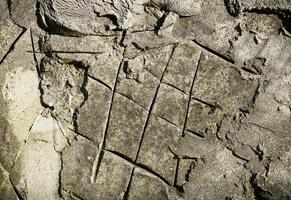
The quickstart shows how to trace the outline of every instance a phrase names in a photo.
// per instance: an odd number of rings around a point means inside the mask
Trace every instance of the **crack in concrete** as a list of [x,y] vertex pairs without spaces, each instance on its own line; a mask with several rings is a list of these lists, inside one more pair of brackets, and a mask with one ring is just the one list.
[[24,34],[24,33],[28,30],[24,29],[22,31],[18,36],[13,42],[9,48],[9,49],[0,61],[0,65],[1,65],[9,54],[13,51],[16,44],[19,40]]
[[[160,82],[156,90],[155,95],[152,101],[149,112],[148,113],[146,121],[140,138],[139,143],[138,149],[134,160],[134,164],[137,165],[137,162],[139,154],[143,140],[146,129],[152,112],[159,89],[162,83],[163,78],[166,72],[167,68],[169,65],[171,59],[177,46],[177,44],[176,44],[173,49],[172,51],[169,59],[161,77]],[[133,168],[132,171],[130,178],[129,183],[127,187],[126,191],[123,197],[124,200],[126,200],[128,197],[129,192],[131,183],[132,181],[134,170],[136,168]],[[169,183],[162,177],[160,178],[164,179],[169,186]]]
[[[195,82],[197,75],[198,70],[201,63],[201,59],[202,57],[203,51],[201,51],[200,54],[198,62],[196,66],[196,68],[192,81],[189,94],[188,95],[188,99],[186,112],[183,126],[182,131],[182,136],[180,137],[184,137],[185,135],[186,127],[188,119],[188,117],[192,95]],[[179,187],[177,186],[177,182],[179,170],[180,159],[182,159],[178,157],[177,160],[175,174],[174,176],[173,187]]]
[[[112,96],[111,96],[109,112],[106,124],[106,126],[105,130],[104,135],[101,142],[99,146],[99,152],[96,156],[97,163],[94,162],[94,167],[92,170],[91,182],[96,182],[96,180],[100,165],[101,165],[103,151],[105,147],[106,143],[106,139],[109,125],[109,122],[111,114],[112,106],[114,98],[116,91],[117,84],[118,80],[118,75],[120,72],[123,65],[125,61],[123,60],[122,60],[117,71],[114,87],[112,91]],[[96,170],[96,173],[93,174],[93,170],[95,172]]]
[[39,120],[42,114],[43,113],[47,110],[46,109],[42,111],[36,118],[34,122],[29,129],[25,139],[22,144],[14,160],[13,161],[12,167],[10,168],[14,168],[15,165],[23,150],[23,149],[27,143],[30,137],[31,133],[31,131],[34,126]]

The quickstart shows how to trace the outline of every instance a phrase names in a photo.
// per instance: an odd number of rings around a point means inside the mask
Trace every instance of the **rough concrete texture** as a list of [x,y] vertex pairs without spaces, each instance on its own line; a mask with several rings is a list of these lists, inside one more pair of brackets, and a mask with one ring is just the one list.
[[291,35],[291,0],[103,0],[2,0],[0,7],[0,200],[215,200],[291,200]]

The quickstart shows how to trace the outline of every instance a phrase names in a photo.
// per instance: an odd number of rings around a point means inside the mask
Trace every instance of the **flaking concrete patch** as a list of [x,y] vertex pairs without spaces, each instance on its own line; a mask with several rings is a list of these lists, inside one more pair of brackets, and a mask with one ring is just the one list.
[[40,103],[39,98],[38,81],[38,77],[36,71],[30,70],[23,68],[16,68],[16,69],[8,73],[6,77],[6,83],[2,89],[4,100],[7,104],[8,108],[8,118],[13,128],[13,131],[17,137],[19,141],[24,141],[29,130],[32,124],[33,124],[41,110],[43,109]]

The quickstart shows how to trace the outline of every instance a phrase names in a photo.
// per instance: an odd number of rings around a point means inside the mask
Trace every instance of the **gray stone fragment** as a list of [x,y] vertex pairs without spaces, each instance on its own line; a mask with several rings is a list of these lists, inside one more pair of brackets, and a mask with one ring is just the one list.
[[11,0],[10,3],[10,8],[11,16],[15,23],[20,26],[22,27],[26,27],[27,28],[32,26],[35,27],[37,26],[37,19],[36,12],[37,4],[37,0],[30,0],[26,1],[18,0]]
[[175,23],[172,32],[172,36],[177,39],[184,40],[184,39],[193,40],[197,42],[201,45],[221,55],[227,59],[231,60],[231,41],[235,40],[235,38],[239,36],[239,32],[236,28],[240,21],[229,15],[224,4],[223,0],[214,0],[210,2],[204,0],[201,5],[201,12],[197,13],[190,17],[179,18]]
[[7,1],[1,1],[0,6],[0,13],[1,11],[0,20],[0,61],[2,61],[2,60],[7,53],[8,53],[10,48],[13,43],[21,33],[23,30],[15,24],[13,22],[10,17],[8,7]]
[[107,117],[109,113],[110,101],[113,92],[103,85],[94,80],[89,77],[86,87],[88,98],[84,104],[79,108],[79,112],[77,121],[77,125],[78,129],[77,132],[84,136],[88,138],[92,141],[97,145],[101,144],[105,133],[106,125],[107,121]]
[[152,200],[150,199],[161,200],[168,199],[168,189],[166,185],[161,181],[157,178],[143,170],[138,168],[135,168],[133,175],[132,181],[131,182],[130,191],[128,195],[128,199],[131,200]]
[[81,137],[77,137],[77,141],[74,141],[71,146],[67,147],[63,152],[62,160],[61,181],[61,185],[62,189],[71,191],[78,196],[88,199],[94,199],[97,194],[90,191],[96,188],[96,186],[90,182],[90,180],[92,173],[92,167],[96,156],[98,152],[98,148],[91,142]]
[[92,169],[93,163],[97,154],[98,149],[89,141],[82,138],[78,138],[78,141],[74,142],[71,147],[67,148],[63,153],[63,168],[61,174],[61,180],[62,186],[65,191],[72,191],[73,194],[83,199],[93,200],[98,199],[103,199],[107,200],[114,199],[121,199],[126,191],[127,184],[129,180],[132,168],[132,166],[122,159],[107,152],[102,156],[101,162],[95,182],[91,182]]
[[245,79],[242,76],[239,71],[230,64],[219,58],[210,54],[206,53],[202,57],[196,79],[194,83],[193,94],[194,97],[216,107],[221,109],[225,112],[235,112],[239,109],[247,108],[252,105],[253,99],[255,95],[259,85],[258,81]]
[[189,94],[191,87],[195,74],[198,65],[199,57],[200,59],[201,49],[193,42],[194,43],[185,42],[181,42],[183,43],[179,43],[174,52],[172,56],[163,79],[163,82],[170,84],[178,88],[184,92],[184,93]]
[[143,108],[129,99],[121,95],[115,94],[114,100],[112,105],[112,109],[109,121],[108,130],[106,138],[106,146],[105,148],[109,150],[116,151],[124,155],[133,160],[135,159],[139,144],[139,141],[142,134],[144,125],[148,114]]
[[133,165],[120,157],[116,156],[117,155],[110,154],[107,152],[105,152],[97,176],[96,184],[98,187],[96,194],[97,199],[111,200],[112,199],[122,199],[126,191],[128,183],[129,183],[131,173],[133,169]]
[[144,136],[137,162],[148,167],[158,173],[170,183],[173,183],[176,167],[176,161],[175,156],[173,153],[177,145],[179,138],[182,134],[182,130],[164,120],[157,117],[152,116],[149,120]]
[[165,69],[167,66],[173,51],[174,45],[169,45],[164,47],[153,49],[152,49],[146,52],[144,56],[145,66],[144,66],[147,71],[154,75],[157,79],[161,80],[163,74]]
[[169,86],[165,84],[161,84],[160,88],[157,95],[156,101],[154,105],[153,112],[153,114],[166,120],[174,124],[178,127],[182,129],[183,127],[186,114],[187,104],[188,100],[188,96],[171,86]]
[[121,94],[127,97],[140,105],[147,110],[149,110],[155,95],[160,82],[156,77],[146,70],[146,66],[144,65],[145,61],[145,56],[139,56],[135,58],[126,62],[123,66],[122,70],[118,76],[118,80],[116,88],[116,92]]
[[188,130],[194,133],[203,137],[213,136],[217,133],[219,125],[223,117],[223,111],[219,109],[206,104],[193,99],[190,102],[187,122],[186,125],[186,130]]
[[121,94],[136,102],[137,103],[147,110],[149,110],[157,90],[159,84],[163,74],[171,56],[173,49],[172,44],[167,46],[148,50],[134,58],[129,60],[124,63],[123,67],[118,76],[118,80],[116,90],[116,92]]

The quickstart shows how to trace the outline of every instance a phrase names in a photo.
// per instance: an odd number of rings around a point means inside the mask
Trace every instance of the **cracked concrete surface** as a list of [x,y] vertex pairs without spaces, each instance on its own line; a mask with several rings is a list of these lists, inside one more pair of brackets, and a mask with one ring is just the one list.
[[262,200],[291,199],[291,61],[290,57],[291,47],[291,0],[215,0],[211,1],[195,0],[45,0],[2,0],[0,7],[0,200],[110,200],[114,199],[131,200],[213,200]]

